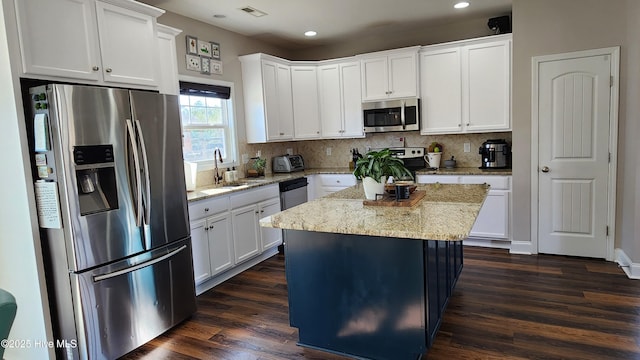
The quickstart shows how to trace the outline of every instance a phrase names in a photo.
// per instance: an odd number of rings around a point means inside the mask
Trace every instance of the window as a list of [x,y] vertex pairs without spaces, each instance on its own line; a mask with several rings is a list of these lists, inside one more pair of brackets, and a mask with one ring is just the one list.
[[214,164],[214,151],[219,148],[224,162],[218,166],[228,166],[235,165],[236,155],[236,144],[234,127],[233,110],[230,86],[223,86],[212,83],[208,84],[180,81],[180,106],[183,137],[183,155],[185,161],[198,163],[200,168],[208,168]]

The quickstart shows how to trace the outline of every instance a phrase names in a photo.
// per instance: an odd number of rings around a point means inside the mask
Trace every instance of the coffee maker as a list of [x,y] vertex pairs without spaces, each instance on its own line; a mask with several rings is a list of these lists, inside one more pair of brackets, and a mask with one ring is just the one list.
[[482,157],[482,161],[480,169],[492,169],[511,168],[511,149],[508,143],[503,139],[490,139],[485,141],[479,149],[479,153]]

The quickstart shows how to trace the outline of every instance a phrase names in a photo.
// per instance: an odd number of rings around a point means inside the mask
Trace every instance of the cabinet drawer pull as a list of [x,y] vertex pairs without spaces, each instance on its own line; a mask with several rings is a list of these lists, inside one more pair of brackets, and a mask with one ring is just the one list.
[[204,227],[204,230],[207,231],[209,230],[209,227]]
[[260,213],[264,213],[264,210],[261,210]]
[[204,211],[207,212],[209,211],[209,208],[204,208]]

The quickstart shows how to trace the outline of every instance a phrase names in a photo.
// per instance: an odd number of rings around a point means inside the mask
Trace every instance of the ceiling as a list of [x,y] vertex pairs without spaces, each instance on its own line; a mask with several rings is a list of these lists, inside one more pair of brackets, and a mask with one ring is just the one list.
[[[452,7],[457,0],[138,0],[144,3],[250,37],[266,41],[286,49],[299,49],[335,43],[359,36],[394,31],[409,31],[413,28],[438,25],[443,23],[462,21],[466,19],[484,17],[488,18],[509,14],[511,10],[512,0],[467,0],[471,4],[467,8],[459,10]],[[240,10],[248,6],[268,14],[260,18]],[[308,30],[314,30],[319,34],[312,38],[307,38],[302,34]],[[213,17],[222,14],[223,18]]]

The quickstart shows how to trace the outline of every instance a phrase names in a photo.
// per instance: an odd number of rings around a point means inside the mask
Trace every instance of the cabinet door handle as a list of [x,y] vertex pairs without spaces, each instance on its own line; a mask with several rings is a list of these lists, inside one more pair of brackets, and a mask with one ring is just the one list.
[[107,68],[106,67],[105,72],[110,73],[112,72],[112,69],[111,68]]
[[207,212],[209,211],[209,208],[205,208],[204,211]]
[[466,123],[466,126],[470,126],[470,123]]
[[285,134],[282,132],[280,132],[279,135],[282,136]]
[[259,211],[255,211],[255,214],[259,214]]
[[458,124],[458,127],[462,127],[462,124]]
[[204,227],[204,230],[207,231],[209,230],[209,227]]
[[92,69],[94,71],[98,71],[99,69],[99,67],[97,66],[93,66]]
[[260,213],[264,213],[264,210],[261,210]]
[[336,180],[336,184],[337,182],[339,185],[340,181],[341,180]]

